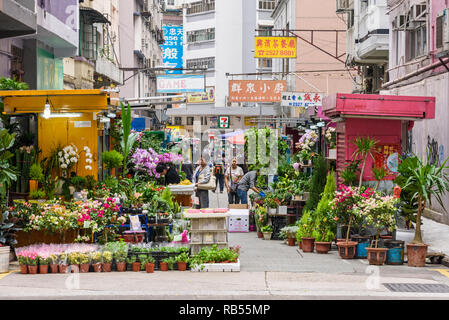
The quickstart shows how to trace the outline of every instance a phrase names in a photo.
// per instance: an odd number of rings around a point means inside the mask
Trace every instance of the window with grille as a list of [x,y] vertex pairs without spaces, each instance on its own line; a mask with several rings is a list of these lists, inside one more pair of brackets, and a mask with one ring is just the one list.
[[417,57],[425,55],[427,52],[427,28],[425,23],[422,23],[421,25],[414,29],[408,31],[406,39],[407,43],[407,61],[413,60]]
[[259,26],[259,36],[272,36],[272,32],[273,26]]
[[436,47],[439,48],[443,47],[443,16],[438,16],[436,19]]
[[191,14],[195,14],[204,12],[213,11],[215,10],[215,0],[210,0],[208,1],[199,1],[188,4],[187,11],[187,15]]
[[191,59],[186,60],[186,68],[188,69],[203,68],[214,69],[215,67],[215,57],[205,57],[207,58]]
[[272,68],[272,59],[262,58],[264,59],[258,59],[258,67],[261,68]]
[[187,32],[187,41],[188,43],[192,43],[210,40],[214,40],[215,38],[215,28],[207,28],[209,29],[204,29],[192,31]]
[[275,6],[275,0],[259,0],[259,9],[262,10],[274,10]]
[[90,60],[97,60],[97,30],[92,24],[87,22],[83,19],[82,18],[81,29],[79,33],[80,39],[80,55]]

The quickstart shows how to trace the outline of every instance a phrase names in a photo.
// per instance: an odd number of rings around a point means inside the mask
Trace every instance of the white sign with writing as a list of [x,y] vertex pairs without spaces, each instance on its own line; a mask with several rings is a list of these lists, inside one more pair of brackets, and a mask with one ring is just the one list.
[[310,106],[322,106],[322,101],[324,94],[322,93],[299,92],[283,92],[281,96],[281,106],[300,107],[304,107],[306,108]]
[[91,126],[91,121],[75,121],[74,123],[74,127],[77,128],[87,128],[85,127],[90,128]]

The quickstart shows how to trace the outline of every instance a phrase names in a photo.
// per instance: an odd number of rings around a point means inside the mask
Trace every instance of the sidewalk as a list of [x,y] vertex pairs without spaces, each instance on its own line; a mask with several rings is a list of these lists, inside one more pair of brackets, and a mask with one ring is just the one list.
[[422,223],[423,239],[424,243],[429,245],[428,252],[443,252],[446,256],[443,260],[443,265],[449,266],[449,225],[443,224],[427,218],[422,217],[423,225]]

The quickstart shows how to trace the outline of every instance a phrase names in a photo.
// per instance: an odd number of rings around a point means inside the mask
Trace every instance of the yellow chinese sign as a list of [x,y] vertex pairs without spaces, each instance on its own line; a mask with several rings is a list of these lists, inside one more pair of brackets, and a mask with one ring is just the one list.
[[255,58],[296,58],[297,52],[297,37],[274,37],[255,37]]

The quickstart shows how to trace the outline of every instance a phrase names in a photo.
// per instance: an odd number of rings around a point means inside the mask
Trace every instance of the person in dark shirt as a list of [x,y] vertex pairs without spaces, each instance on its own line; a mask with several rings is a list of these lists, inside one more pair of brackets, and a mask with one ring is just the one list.
[[156,168],[156,172],[165,177],[165,185],[174,184],[179,184],[181,180],[179,175],[176,170],[176,169],[169,165],[159,163]]
[[193,171],[194,171],[192,163],[183,163],[182,166],[182,171],[186,173],[186,179],[188,179],[191,183],[193,180]]

